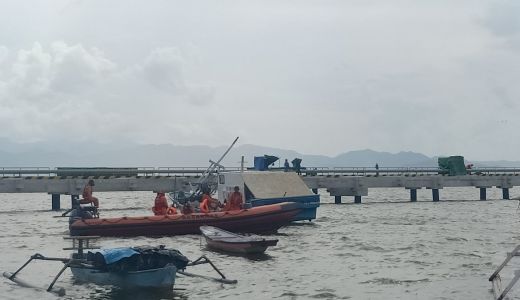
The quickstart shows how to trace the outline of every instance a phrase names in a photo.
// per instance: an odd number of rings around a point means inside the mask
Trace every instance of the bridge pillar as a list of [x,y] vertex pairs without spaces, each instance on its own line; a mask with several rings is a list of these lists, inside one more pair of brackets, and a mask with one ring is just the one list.
[[432,192],[433,202],[438,202],[440,200],[439,193],[439,189],[434,189],[436,188],[432,189]]
[[354,203],[360,204],[361,202],[361,200],[362,196],[358,195],[360,196],[354,196]]
[[57,211],[61,209],[60,206],[60,194],[53,194],[51,195],[52,205],[52,209],[53,211]]
[[317,188],[313,188],[312,191],[314,194],[318,194],[318,189]]
[[486,200],[487,197],[486,192],[487,189],[485,187],[481,187],[479,188],[480,190],[480,200]]
[[335,204],[341,204],[341,196],[334,196],[335,198]]
[[504,201],[505,200],[509,200],[510,198],[509,192],[509,188],[502,188],[502,193]]
[[410,201],[412,202],[416,202],[417,200],[417,189],[410,189]]

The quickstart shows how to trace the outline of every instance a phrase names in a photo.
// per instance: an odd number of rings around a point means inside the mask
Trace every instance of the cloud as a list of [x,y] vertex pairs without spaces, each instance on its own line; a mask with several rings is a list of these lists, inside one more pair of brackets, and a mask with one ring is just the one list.
[[520,2],[513,0],[505,0],[503,1],[495,1],[490,4],[485,16],[482,18],[480,23],[484,25],[487,29],[499,38],[502,39],[505,44],[516,51],[520,51]]
[[7,47],[0,45],[0,64],[1,64],[7,59],[9,52]]
[[73,94],[77,97],[81,93],[94,89],[99,83],[104,82],[115,69],[115,64],[103,56],[101,52],[95,48],[87,50],[81,45],[69,46],[63,42],[54,42],[47,51],[40,43],[35,43],[30,50],[21,49],[12,63],[12,76],[4,82],[8,87],[11,101],[27,101],[34,105],[43,104],[47,105],[61,100],[59,94]]
[[[179,49],[173,47],[157,48],[140,61],[125,65],[118,65],[104,54],[99,48],[67,43],[62,41],[56,41],[45,47],[36,41],[30,49],[19,49],[13,59],[5,58],[3,64],[9,67],[6,74],[0,78],[0,127],[10,129],[2,131],[1,136],[20,141],[35,141],[45,139],[66,139],[103,141],[126,140],[146,140],[151,141],[167,138],[167,134],[157,131],[151,135],[149,126],[135,126],[140,122],[147,119],[158,127],[171,128],[189,128],[189,116],[170,118],[171,113],[176,110],[187,111],[193,106],[210,105],[215,96],[215,87],[209,84],[186,81],[182,66],[187,63]],[[0,49],[0,54],[8,52],[6,47]]]
[[216,88],[214,85],[199,85],[197,86],[190,86],[188,90],[187,98],[189,103],[200,106],[203,106],[209,103],[215,98]]
[[[109,7],[98,1],[71,2],[64,10],[48,1],[29,9],[17,2],[0,11],[1,28],[16,28],[3,32],[2,45],[8,48],[0,69],[0,135],[18,139],[129,139],[138,142],[188,144],[222,144],[237,133],[243,142],[298,150],[302,152],[335,155],[344,151],[369,148],[386,151],[415,150],[430,155],[459,152],[487,159],[494,157],[516,158],[519,105],[520,86],[517,82],[520,76],[518,8],[517,0],[451,1],[425,1],[399,0],[391,3],[379,1],[335,1],[326,5],[310,1],[263,1],[243,3],[203,1],[205,10],[190,2],[133,3],[118,0]],[[47,26],[24,26],[28,19]]]
[[176,95],[186,93],[186,87],[183,76],[182,69],[183,61],[180,52],[177,48],[160,48],[154,50],[145,60],[141,70],[145,79],[151,84],[157,88],[169,93]]
[[199,106],[203,106],[209,104],[214,100],[216,89],[214,85],[208,84],[187,84],[184,75],[183,67],[186,63],[185,57],[178,48],[172,47],[154,49],[146,58],[142,64],[134,70],[147,81],[152,86],[161,92],[170,96],[179,96],[188,103]]
[[13,77],[9,80],[9,88],[12,89],[12,96],[18,98],[24,99],[31,96],[41,96],[49,92],[49,85],[52,80],[51,68],[52,58],[51,54],[45,52],[39,43],[35,43],[31,50],[21,50],[19,51],[16,59],[12,65],[12,73]]
[[52,87],[49,87],[54,91],[59,91],[67,93],[81,92],[81,91],[95,87],[101,82],[105,81],[116,68],[116,64],[105,57],[103,53],[97,48],[86,49],[80,44],[70,46],[63,42],[54,42],[51,47],[51,51],[53,54],[53,76]]
[[500,36],[512,36],[517,35],[520,31],[520,2],[513,0],[507,0],[505,1],[496,1],[491,4],[484,22],[492,32]]

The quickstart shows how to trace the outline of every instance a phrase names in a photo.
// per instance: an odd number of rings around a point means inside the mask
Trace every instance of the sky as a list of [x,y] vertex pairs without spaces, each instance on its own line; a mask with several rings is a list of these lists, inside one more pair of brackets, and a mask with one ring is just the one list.
[[296,0],[260,1],[146,1],[0,0],[0,137],[18,142],[53,141],[57,143],[86,142],[228,146],[239,135],[241,144],[252,144],[332,156],[352,150],[369,149],[388,152],[415,151],[429,156],[458,155],[480,160],[520,160],[520,83],[520,1],[510,0],[373,1],[369,0],[315,1]]

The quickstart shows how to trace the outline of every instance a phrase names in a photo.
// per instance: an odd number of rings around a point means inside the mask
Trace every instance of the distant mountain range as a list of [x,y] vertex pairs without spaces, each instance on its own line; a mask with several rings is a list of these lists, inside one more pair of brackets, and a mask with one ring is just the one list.
[[[180,146],[168,144],[154,145],[120,144],[78,143],[50,143],[44,142],[23,144],[11,142],[5,139],[0,139],[0,167],[148,167],[203,167],[209,165],[209,159],[216,161],[226,150],[227,146],[212,147],[208,146]],[[245,156],[246,166],[252,166],[254,156],[273,155],[281,159],[274,164],[281,167],[285,158],[290,161],[295,158],[302,158],[302,166],[323,167],[374,167],[376,163],[382,168],[387,167],[437,167],[437,158],[413,152],[406,152],[392,153],[369,150],[360,150],[347,152],[334,157],[330,157],[322,155],[305,155],[295,151],[245,144],[233,148],[222,162],[225,167],[239,167],[241,156]],[[520,161],[471,161],[475,166],[520,167]]]

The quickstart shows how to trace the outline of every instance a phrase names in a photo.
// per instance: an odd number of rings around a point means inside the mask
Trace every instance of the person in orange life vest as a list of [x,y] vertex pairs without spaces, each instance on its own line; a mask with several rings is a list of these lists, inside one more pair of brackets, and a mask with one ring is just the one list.
[[211,198],[208,193],[204,192],[201,199],[201,202],[199,206],[200,212],[205,213],[209,213],[210,209],[209,208],[209,203],[211,202]]
[[200,212],[205,213],[213,212],[218,210],[219,206],[219,204],[218,200],[211,197],[208,192],[204,192],[201,199],[202,201],[200,204]]
[[168,212],[169,206],[166,198],[165,193],[157,193],[157,195],[154,202],[154,206],[152,207],[152,211],[153,211],[155,215],[166,215]]
[[234,186],[234,191],[231,195],[225,209],[227,211],[235,210],[239,210],[243,209],[243,199],[238,186]]
[[90,179],[88,182],[85,186],[82,193],[83,199],[79,200],[80,204],[87,204],[92,203],[97,209],[99,206],[99,202],[98,198],[94,197],[93,198],[92,192],[93,194],[93,188],[91,188],[95,185],[94,180]]

